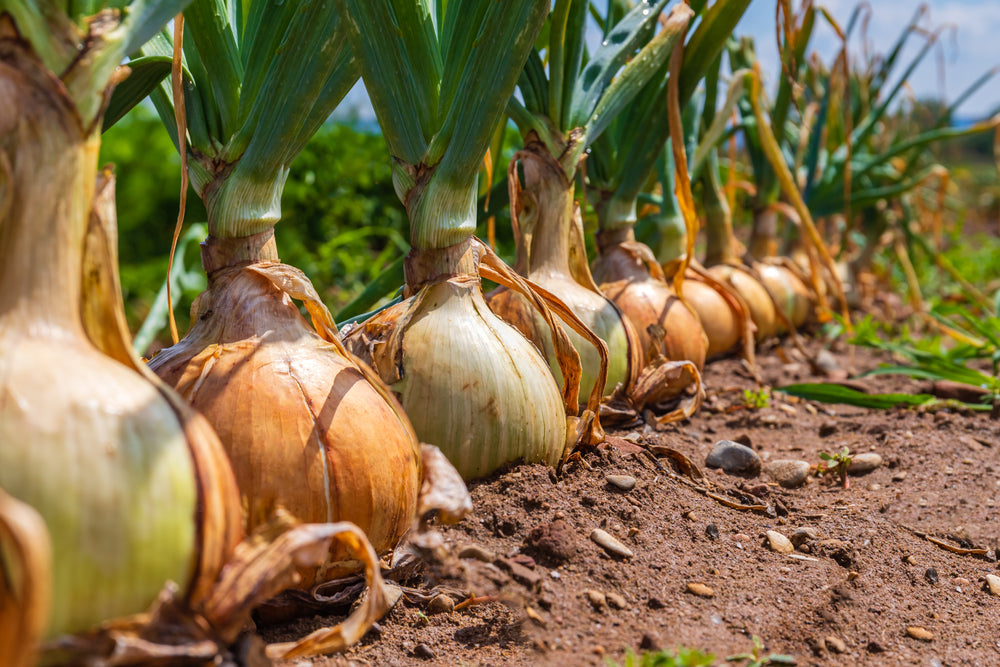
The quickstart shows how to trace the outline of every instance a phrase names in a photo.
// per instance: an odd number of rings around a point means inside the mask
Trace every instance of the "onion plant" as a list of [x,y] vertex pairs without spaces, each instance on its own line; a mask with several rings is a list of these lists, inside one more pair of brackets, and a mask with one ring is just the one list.
[[0,488],[34,507],[45,519],[52,542],[52,605],[46,636],[84,631],[109,618],[143,611],[152,603],[167,580],[174,580],[192,601],[204,597],[240,533],[235,484],[215,435],[175,394],[145,374],[141,362],[131,354],[118,288],[113,209],[114,178],[96,168],[103,111],[112,87],[128,73],[118,64],[187,3],[177,0],[141,0],[112,3],[11,2],[0,10],[0,229],[0,286],[0,375],[5,399],[0,406]]
[[[684,270],[693,260],[687,243],[697,232],[682,215],[675,192],[673,150],[663,151],[671,132],[670,112],[663,113],[668,102],[669,62],[665,62],[627,107],[594,143],[587,163],[589,192],[598,216],[598,256],[592,268],[601,289],[615,301],[636,325],[645,350],[652,342],[649,332],[659,326],[665,333],[662,344],[668,358],[691,360],[701,367],[707,354],[718,354],[732,349],[745,331],[745,308],[726,289],[699,277],[697,270]],[[685,48],[677,79],[677,104],[692,108],[689,99],[703,98],[706,112],[714,113],[720,51],[749,3],[744,0],[722,0],[706,10]],[[644,227],[655,227],[659,237],[656,254],[646,245],[635,240],[638,200],[653,178],[659,162],[662,189],[659,212],[642,221]],[[693,173],[700,171],[703,156],[691,150],[693,163],[688,170]],[[695,95],[692,83],[703,79],[709,95]],[[683,299],[677,290],[687,273],[696,279],[683,283]],[[686,98],[682,100],[680,87],[683,82]],[[722,134],[713,130],[714,143]],[[724,119],[727,114],[725,108],[717,115]]]
[[[150,367],[209,419],[219,435],[233,465],[242,496],[246,531],[263,524],[280,507],[308,522],[351,521],[363,529],[379,553],[393,549],[414,518],[421,471],[418,441],[402,408],[378,378],[343,347],[330,314],[304,273],[278,260],[273,229],[281,218],[281,195],[291,162],[357,80],[359,68],[347,42],[336,4],[319,0],[299,2],[196,0],[185,12],[183,35],[183,85],[187,133],[177,133],[178,99],[164,82],[153,94],[153,101],[186,160],[188,174],[207,211],[208,238],[202,243],[202,263],[209,285],[192,306],[192,326],[183,339],[151,359]],[[360,563],[340,545],[323,566],[299,583],[303,586],[358,569]],[[142,48],[148,56],[173,54],[171,36],[163,33]],[[294,301],[301,301],[313,320],[310,328]]]
[[[509,113],[523,135],[524,145],[514,156],[508,174],[511,214],[517,248],[516,271],[562,299],[609,347],[607,395],[619,387],[629,395],[643,367],[644,350],[632,325],[619,308],[599,290],[589,270],[580,209],[574,198],[574,184],[586,151],[652,76],[660,72],[694,14],[687,5],[677,4],[665,19],[662,30],[655,32],[667,0],[642,1],[629,9],[616,2],[605,22],[601,46],[588,55],[585,37],[589,0],[556,0],[550,16],[546,40],[542,42],[548,67],[543,62],[539,48],[531,52],[519,81],[522,102],[515,98],[509,102]],[[552,358],[545,344],[546,332],[523,298],[507,289],[491,294],[490,304],[513,320],[521,323],[521,330]],[[592,388],[599,366],[597,357],[576,339],[583,366],[583,387]]]
[[[938,32],[928,33],[917,26],[923,12],[919,9],[886,56],[854,68],[847,58],[846,46],[864,8],[858,6],[844,31],[827,17],[846,45],[832,67],[827,68],[817,59],[806,60],[806,50],[818,10],[808,3],[794,16],[788,1],[779,2],[784,23],[782,49],[785,74],[780,80],[774,102],[766,103],[757,75],[751,88],[759,93],[747,97],[741,104],[742,128],[758,188],[753,198],[754,224],[749,253],[761,259],[793,251],[794,234],[787,233],[783,249],[778,245],[777,214],[781,210],[801,227],[802,236],[812,245],[808,282],[823,306],[828,290],[841,291],[839,275],[845,272],[834,268],[812,219],[837,218],[844,221],[842,235],[853,229],[855,217],[862,219],[869,240],[861,255],[869,260],[888,222],[878,204],[901,199],[943,168],[926,158],[928,145],[997,127],[994,120],[961,129],[947,126],[954,108],[990,77],[982,76],[946,110],[937,126],[913,136],[906,132],[877,132],[889,122],[888,112],[905,86],[906,80],[934,45]],[[916,34],[924,35],[925,43],[901,73],[894,71],[908,38]],[[729,51],[733,67],[754,67],[756,63],[751,42],[746,41]],[[773,292],[790,297],[793,290],[776,277],[770,284]],[[825,261],[825,280],[816,264],[820,258]],[[847,249],[843,235],[838,249]],[[784,196],[788,205],[778,202]]]
[[[540,353],[513,328],[490,311],[483,298],[480,275],[523,292],[537,305],[544,300],[475,238],[478,170],[524,63],[547,14],[548,0],[515,0],[487,3],[471,0],[431,3],[418,0],[338,0],[351,44],[392,157],[394,186],[409,215],[411,250],[405,262],[405,300],[372,317],[346,334],[346,343],[373,366],[399,396],[421,439],[438,445],[466,478],[478,477],[516,459],[554,463],[577,442],[592,442],[601,436],[596,416],[605,376],[600,375],[582,417],[578,417],[579,357],[549,309],[544,309],[560,356],[564,380],[562,395]],[[560,304],[552,303],[569,324],[606,355],[605,346]]]

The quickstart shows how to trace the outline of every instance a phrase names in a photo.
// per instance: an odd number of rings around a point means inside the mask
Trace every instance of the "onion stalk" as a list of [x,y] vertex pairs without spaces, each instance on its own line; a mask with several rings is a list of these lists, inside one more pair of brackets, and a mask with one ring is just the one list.
[[[555,464],[577,444],[597,443],[603,436],[596,416],[605,379],[601,377],[579,417],[579,357],[544,302],[551,300],[520,279],[475,237],[478,169],[516,82],[517,76],[548,12],[548,0],[518,0],[496,4],[467,0],[436,4],[405,0],[338,0],[352,47],[360,61],[362,74],[393,159],[394,185],[410,219],[411,251],[405,263],[405,299],[345,333],[347,346],[371,364],[399,397],[421,440],[437,444],[466,479],[489,474],[499,466],[520,459]],[[480,276],[516,287],[545,312],[560,356],[564,382],[562,392],[539,353],[522,335],[488,309],[482,294]],[[553,302],[557,315],[603,351],[603,344],[570,314]],[[487,49],[487,42],[505,46]]]
[[[375,375],[344,348],[331,316],[304,273],[279,261],[273,231],[281,216],[280,199],[290,163],[358,79],[358,65],[346,43],[336,5],[328,2],[277,3],[199,0],[185,12],[184,104],[187,111],[187,133],[179,137],[174,121],[176,100],[165,83],[152,95],[162,119],[186,157],[192,185],[207,207],[209,235],[201,249],[209,285],[192,306],[192,326],[180,342],[154,356],[149,366],[213,424],[229,456],[241,491],[246,532],[263,525],[278,508],[305,522],[351,521],[362,529],[380,554],[393,549],[414,519],[421,474],[420,453],[415,432],[399,404]],[[303,587],[357,570],[362,565],[336,542],[325,563],[298,582]],[[143,48],[149,56],[172,53],[168,37],[163,34]],[[303,304],[311,317],[312,327],[302,318],[296,301]]]

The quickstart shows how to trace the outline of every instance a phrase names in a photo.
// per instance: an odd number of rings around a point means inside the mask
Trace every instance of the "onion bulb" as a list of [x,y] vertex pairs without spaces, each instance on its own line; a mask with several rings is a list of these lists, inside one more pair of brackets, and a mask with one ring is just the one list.
[[613,231],[600,234],[598,257],[594,261],[593,274],[603,292],[611,298],[635,326],[647,362],[659,355],[675,361],[690,360],[700,371],[704,365],[708,348],[708,340],[697,314],[674,291],[665,281],[663,272],[649,248],[635,240],[630,227],[620,242],[612,240]]
[[[242,495],[246,531],[250,532],[281,507],[305,522],[350,521],[364,530],[379,553],[393,549],[414,518],[420,479],[419,452],[416,436],[400,406],[372,373],[343,348],[330,315],[304,273],[276,261],[272,229],[252,237],[222,240],[210,236],[203,246],[203,263],[209,275],[209,286],[192,304],[192,327],[181,341],[152,358],[149,366],[213,424],[232,463]],[[303,586],[358,570],[360,565],[339,546],[320,569],[302,580]],[[312,317],[315,330],[306,323],[293,299],[301,300]]]
[[52,75],[13,30],[6,16],[0,16],[0,286],[0,467],[0,488],[36,509],[46,522],[52,543],[52,604],[47,637],[88,630],[106,619],[146,611],[168,579],[177,583],[188,600],[203,598],[240,535],[236,486],[218,441],[204,420],[182,405],[177,396],[146,374],[140,361],[129,353],[114,252],[113,180],[105,173],[97,184],[100,120],[83,122],[62,81]]
[[[814,304],[811,292],[804,281],[790,268],[772,260],[753,264],[754,268],[759,276],[761,283],[765,286],[772,296],[776,305],[791,324],[797,328],[805,324],[810,318]],[[779,331],[784,327],[779,327]]]
[[[684,284],[684,296],[687,303],[697,313],[708,340],[707,356],[710,358],[724,355],[733,351],[741,341],[747,342],[753,327],[748,310],[739,295],[723,284],[715,280],[702,269],[689,269]],[[752,343],[743,347],[752,354]]]
[[710,267],[707,271],[713,278],[731,287],[740,297],[746,305],[756,329],[755,338],[759,343],[779,334],[781,325],[774,301],[766,287],[749,271],[740,265],[723,263]]
[[[567,387],[562,396],[547,363],[535,348],[521,333],[491,312],[481,291],[480,273],[489,261],[494,268],[489,279],[506,282],[508,276],[495,274],[500,260],[475,238],[453,247],[411,251],[406,267],[409,298],[385,310],[344,334],[346,346],[371,365],[398,395],[421,440],[436,444],[466,480],[487,475],[505,464],[520,460],[555,465],[578,440],[586,425],[576,418],[579,380],[579,358],[561,366]],[[557,347],[562,359],[570,347],[564,333],[563,343]],[[596,411],[591,400],[590,420]]]

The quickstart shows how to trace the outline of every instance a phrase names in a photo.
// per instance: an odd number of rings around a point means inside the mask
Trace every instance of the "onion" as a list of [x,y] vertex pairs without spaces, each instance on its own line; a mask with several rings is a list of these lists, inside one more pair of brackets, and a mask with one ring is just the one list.
[[84,631],[108,618],[141,612],[152,603],[167,580],[176,581],[192,603],[205,595],[239,536],[236,487],[218,442],[204,420],[185,407],[170,391],[144,374],[142,364],[130,354],[117,287],[117,260],[110,244],[114,237],[112,178],[102,174],[93,218],[100,121],[84,120],[66,88],[25,45],[4,16],[0,19],[0,193],[0,387],[0,488],[33,507],[45,518],[52,541],[52,607],[47,636]]
[[660,355],[670,360],[691,360],[699,370],[703,368],[708,348],[708,340],[697,314],[674,291],[664,280],[664,274],[648,247],[635,241],[631,228],[626,228],[622,241],[614,242],[614,233],[599,234],[599,254],[594,262],[593,273],[602,291],[612,299],[634,325],[638,333],[639,343],[647,362]]
[[708,273],[717,280],[733,288],[746,305],[756,329],[755,337],[759,343],[780,333],[780,323],[774,301],[767,289],[750,271],[740,265],[728,264],[718,264],[708,269]]
[[729,353],[736,347],[743,337],[746,327],[744,320],[746,316],[741,302],[736,302],[715,285],[708,283],[697,273],[690,273],[686,278],[684,284],[684,297],[686,302],[697,314],[708,341],[707,356],[711,358]]
[[[377,378],[342,348],[331,317],[309,281],[298,269],[273,261],[240,262],[235,259],[255,254],[258,258],[275,257],[272,231],[252,237],[207,240],[202,254],[210,285],[192,306],[192,328],[179,343],[153,357],[149,366],[213,424],[232,463],[243,498],[245,528],[249,533],[280,507],[306,522],[350,521],[363,529],[379,553],[393,549],[414,518],[420,479],[419,453],[416,437],[402,409]],[[341,548],[331,553],[327,563],[300,583],[304,586],[357,570],[360,565]],[[303,319],[293,299],[301,299],[312,316],[315,332]]]
[[814,300],[809,289],[804,281],[792,270],[786,266],[770,261],[756,263],[754,267],[762,283],[771,294],[777,307],[793,326],[797,328],[805,324],[810,318],[814,304]]
[[[492,312],[483,297],[479,275],[486,260],[494,267],[489,279],[506,282],[509,277],[495,274],[500,260],[476,239],[440,250],[412,251],[407,263],[407,286],[413,295],[345,333],[345,345],[358,356],[368,361],[398,395],[422,440],[436,443],[465,479],[480,477],[517,460],[555,464],[574,446],[582,430],[576,416],[580,361],[566,365],[565,355],[570,343],[563,333],[562,343],[556,343],[567,390],[562,397],[545,360],[524,336]],[[595,410],[592,396],[590,419]],[[561,334],[561,326],[549,330]]]

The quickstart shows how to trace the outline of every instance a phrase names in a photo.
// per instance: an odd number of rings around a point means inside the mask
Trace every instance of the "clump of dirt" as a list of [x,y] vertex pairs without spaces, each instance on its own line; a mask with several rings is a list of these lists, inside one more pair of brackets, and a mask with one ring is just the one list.
[[[1000,438],[990,417],[954,409],[881,411],[809,403],[773,391],[766,407],[749,408],[743,391],[758,388],[742,361],[731,359],[711,363],[704,374],[710,397],[691,421],[656,431],[642,425],[611,433],[608,445],[570,460],[559,473],[540,465],[515,466],[470,485],[476,512],[457,525],[439,527],[448,554],[401,581],[405,597],[373,632],[344,656],[315,659],[312,664],[541,665],[601,665],[624,662],[624,652],[685,646],[713,653],[716,661],[752,650],[755,636],[765,651],[791,655],[799,665],[999,664],[1000,650],[996,629],[1000,600],[986,576],[1000,576],[995,556],[1000,540],[995,508],[1000,480]],[[768,474],[769,462],[781,460],[819,464],[821,452],[838,453],[845,446],[867,464],[850,476],[847,490],[836,475],[807,477],[804,484],[787,489]],[[743,443],[759,457],[764,472],[747,480],[704,466],[706,457],[720,439]],[[760,354],[761,373],[767,386],[818,380],[803,356],[781,348]],[[260,631],[270,641],[300,636],[313,628],[334,623],[345,610],[339,608],[285,625],[261,624]],[[833,353],[832,363],[854,375],[887,359],[869,350],[846,348]],[[920,384],[899,376],[875,376],[844,381],[868,391],[917,393]]]

